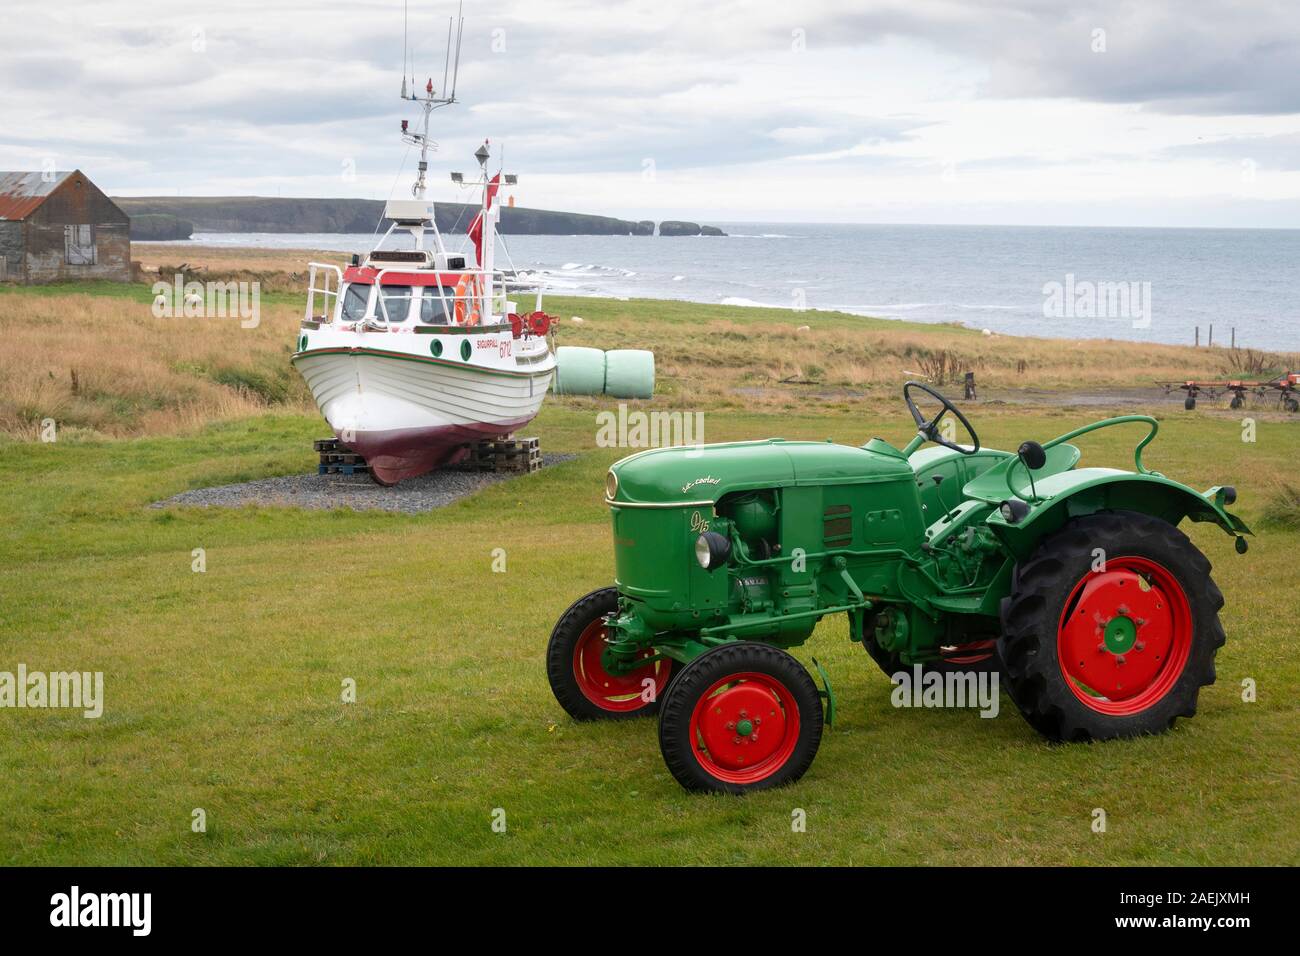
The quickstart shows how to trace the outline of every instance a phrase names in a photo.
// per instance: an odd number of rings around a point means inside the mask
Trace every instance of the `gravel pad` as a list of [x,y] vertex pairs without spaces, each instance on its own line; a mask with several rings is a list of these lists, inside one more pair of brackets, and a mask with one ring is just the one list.
[[[376,484],[366,475],[311,474],[277,477],[230,485],[189,491],[155,503],[151,507],[186,506],[210,507],[281,506],[320,510],[348,507],[357,510],[381,510],[411,514],[424,512],[450,504],[484,487],[522,475],[510,472],[481,472],[448,468],[434,471],[387,488]],[[543,468],[578,457],[571,454],[543,454]]]

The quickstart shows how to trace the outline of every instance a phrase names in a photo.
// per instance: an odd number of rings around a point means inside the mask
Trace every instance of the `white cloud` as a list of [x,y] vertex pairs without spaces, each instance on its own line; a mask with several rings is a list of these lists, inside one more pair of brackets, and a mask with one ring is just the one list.
[[[1300,17],[1288,3],[1263,2],[1247,17],[1227,3],[1098,1],[1067,7],[1037,0],[1004,0],[996,5],[950,0],[691,2],[685,0],[505,0],[494,5],[468,3],[458,106],[437,114],[437,188],[452,199],[444,171],[469,167],[472,150],[487,136],[521,178],[520,204],[641,218],[809,220],[1176,223],[1300,225],[1300,86]],[[110,191],[140,193],[388,196],[403,158],[397,123],[416,114],[397,99],[402,57],[402,7],[399,0],[179,0],[174,3],[6,0],[0,45],[0,168],[38,168],[50,156],[62,167],[81,166]],[[440,86],[449,3],[413,2],[410,22],[420,86],[430,74]],[[1092,49],[1098,28],[1105,30],[1105,53]]]

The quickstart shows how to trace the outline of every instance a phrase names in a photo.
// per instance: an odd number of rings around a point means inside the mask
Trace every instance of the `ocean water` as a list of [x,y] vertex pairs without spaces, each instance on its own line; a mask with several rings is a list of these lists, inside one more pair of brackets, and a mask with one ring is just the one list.
[[[497,264],[541,274],[554,294],[672,299],[702,302],[829,310],[931,323],[955,323],[999,333],[1192,344],[1198,325],[1203,345],[1213,323],[1215,344],[1229,344],[1234,328],[1238,347],[1300,351],[1300,230],[1155,229],[721,223],[728,237],[507,236]],[[365,251],[371,236],[296,234],[196,234],[195,244]],[[459,248],[465,237],[452,236],[448,245]]]

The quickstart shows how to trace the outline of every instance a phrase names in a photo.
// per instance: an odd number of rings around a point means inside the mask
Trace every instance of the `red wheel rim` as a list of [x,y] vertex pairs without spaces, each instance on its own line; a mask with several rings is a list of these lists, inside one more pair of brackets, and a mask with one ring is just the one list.
[[1177,682],[1189,658],[1192,643],[1193,623],[1189,601],[1181,585],[1167,569],[1152,560],[1136,557],[1108,559],[1105,571],[1089,573],[1076,586],[1062,614],[1058,635],[1058,660],[1066,682],[1076,697],[1089,707],[1106,715],[1127,716],[1143,712],[1164,697]]
[[728,676],[716,682],[698,700],[692,714],[689,727],[692,750],[702,767],[715,777],[725,782],[747,784],[763,780],[778,772],[793,754],[799,737],[800,721],[798,706],[785,686],[775,678],[763,673],[745,672]]
[[[611,712],[629,712],[648,706],[658,699],[668,682],[672,664],[671,660],[655,661],[621,674],[611,674],[605,670],[601,658],[606,646],[606,629],[602,619],[590,623],[580,636],[574,649],[573,670],[577,684],[586,698],[598,707]],[[649,701],[642,697],[647,688],[643,681],[647,679],[654,680],[654,699]],[[653,656],[654,650],[647,648],[638,657]]]

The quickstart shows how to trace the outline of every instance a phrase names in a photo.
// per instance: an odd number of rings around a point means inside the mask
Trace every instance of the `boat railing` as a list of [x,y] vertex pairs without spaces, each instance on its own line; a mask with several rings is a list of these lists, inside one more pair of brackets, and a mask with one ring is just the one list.
[[535,292],[535,311],[542,311],[544,286],[540,280],[534,281],[521,281],[517,279],[502,277],[497,280],[496,286],[507,293],[512,290],[528,292]]
[[[454,272],[458,277],[469,276],[472,280],[472,287],[463,294],[447,295],[444,287],[441,283],[423,287],[426,292],[430,289],[437,289],[444,316],[454,316],[456,302],[468,303],[478,300],[482,309],[490,314],[490,303],[486,302],[482,292],[488,272],[481,270],[467,270],[459,269]],[[397,266],[378,270],[373,280],[376,290],[377,301],[374,316],[370,321],[376,328],[388,328],[391,322],[383,292],[383,279],[390,274],[411,274],[410,268]]]
[[[343,272],[337,265],[309,262],[308,295],[304,321],[327,323],[331,321],[342,284]],[[322,308],[320,316],[316,316],[314,307],[317,294],[321,296]],[[318,270],[322,276],[323,285],[318,287],[317,280]],[[331,274],[334,278],[331,285]]]

